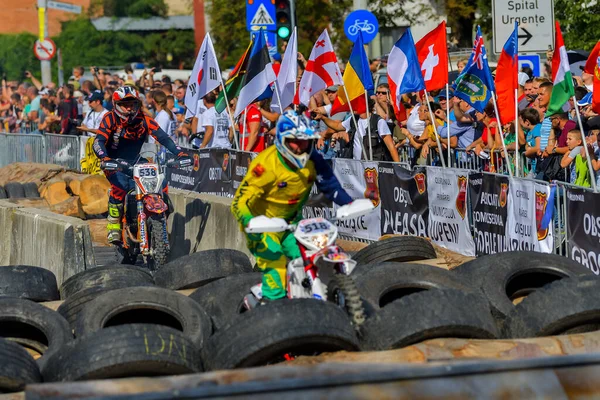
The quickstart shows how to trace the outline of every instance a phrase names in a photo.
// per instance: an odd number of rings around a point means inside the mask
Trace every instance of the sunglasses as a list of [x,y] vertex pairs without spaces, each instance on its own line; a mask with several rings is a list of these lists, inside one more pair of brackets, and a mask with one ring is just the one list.
[[377,91],[376,94],[381,95],[386,95],[389,93],[386,91]]

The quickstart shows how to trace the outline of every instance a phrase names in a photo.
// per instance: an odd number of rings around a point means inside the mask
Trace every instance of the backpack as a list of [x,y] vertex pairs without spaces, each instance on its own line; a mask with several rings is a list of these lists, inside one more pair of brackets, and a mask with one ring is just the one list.
[[[369,136],[368,130],[363,138],[362,146],[368,157],[369,153],[369,138],[371,142],[373,158],[373,161],[392,161],[391,155],[386,145],[378,134],[378,123],[381,118],[378,114],[371,114],[369,121],[371,135]],[[357,128],[354,123],[354,119],[351,119],[350,124],[350,128],[348,131],[349,141],[340,152],[339,157],[353,159],[354,143],[354,139]],[[355,115],[357,119],[359,115]]]

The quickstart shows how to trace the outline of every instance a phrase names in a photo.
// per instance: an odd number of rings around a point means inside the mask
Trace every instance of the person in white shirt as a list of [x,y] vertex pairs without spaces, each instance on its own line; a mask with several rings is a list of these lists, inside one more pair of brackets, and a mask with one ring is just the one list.
[[425,122],[421,120],[418,111],[421,105],[420,103],[417,103],[410,112],[406,124],[406,128],[412,135],[416,137],[420,137],[423,133],[425,129]]
[[203,115],[203,126],[205,130],[203,140],[200,148],[231,148],[231,143],[233,139],[233,129],[231,129],[228,117],[226,111],[219,113],[215,109],[216,94],[214,91],[207,94],[204,98],[204,103],[207,110]]
[[104,96],[101,91],[96,90],[89,95],[87,99],[89,103],[90,109],[83,120],[82,125],[76,128],[79,130],[86,132],[90,136],[95,136],[96,132],[99,127],[104,115],[109,112],[103,107]]
[[197,105],[196,112],[192,120],[191,127],[191,132],[190,141],[192,148],[196,149],[200,148],[205,131],[204,124],[203,116],[207,109],[205,105],[203,99],[199,99]]
[[[368,133],[369,121],[372,121],[371,132],[371,138],[376,134],[372,130],[376,130],[379,137],[376,141],[371,139],[373,154],[373,160],[380,161],[390,161],[399,162],[399,157],[396,149],[388,126],[385,120],[372,112],[368,120],[366,112],[360,114],[357,122],[358,126],[352,138],[347,137],[346,142],[352,141],[352,158],[356,160],[364,159],[364,153],[368,158],[370,151],[369,147],[366,147],[363,153],[363,144]],[[317,113],[314,119],[323,121],[328,127],[337,132],[344,131],[350,133],[353,129],[354,123],[351,116],[343,121],[337,121]],[[369,106],[372,110],[375,102],[369,98]]]
[[[156,112],[155,120],[163,131],[171,138],[176,145],[177,143],[177,139],[175,135],[176,127],[176,120],[174,115],[167,105],[167,96],[163,91],[159,90],[154,93],[153,98],[156,105]],[[161,145],[158,153],[163,161],[166,159],[166,148]],[[156,141],[149,136],[149,142],[153,143]]]

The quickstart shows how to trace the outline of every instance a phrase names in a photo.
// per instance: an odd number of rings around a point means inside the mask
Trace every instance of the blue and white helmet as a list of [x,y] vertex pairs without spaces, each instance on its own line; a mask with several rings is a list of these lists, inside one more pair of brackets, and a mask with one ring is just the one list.
[[[298,168],[303,168],[306,164],[314,147],[314,142],[321,137],[314,129],[310,120],[302,115],[298,115],[294,110],[287,110],[279,118],[277,122],[275,142],[276,147],[280,154]],[[309,141],[308,147],[300,154],[298,154],[288,147],[290,141],[296,140]]]

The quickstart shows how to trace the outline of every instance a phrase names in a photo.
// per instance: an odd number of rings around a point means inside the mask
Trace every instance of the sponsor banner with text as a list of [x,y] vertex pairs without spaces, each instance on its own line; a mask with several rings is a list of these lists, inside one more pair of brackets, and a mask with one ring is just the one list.
[[469,188],[473,222],[474,238],[476,249],[476,255],[481,255],[492,254],[505,251],[506,245],[507,203],[509,188],[509,182],[508,177],[502,176],[478,173],[473,173],[469,175]]
[[381,234],[396,234],[427,237],[429,207],[428,203],[426,171],[424,168],[414,171],[410,171],[400,166],[389,163],[379,163],[379,185],[381,200]]
[[[361,238],[376,240],[381,236],[380,227],[380,218],[381,200],[379,190],[379,178],[378,163],[374,162],[362,162],[358,160],[340,159],[334,159],[333,166],[334,172],[343,187],[353,199],[366,198],[370,199],[376,207],[374,211],[369,214],[354,219],[336,222],[340,232],[341,233]],[[338,205],[334,205],[334,209],[337,209]]]
[[235,194],[239,186],[246,175],[251,162],[252,162],[254,153],[233,151],[230,151],[231,177],[231,184],[229,192],[230,197],[234,197]]
[[595,275],[600,275],[600,209],[597,204],[600,204],[600,194],[594,193],[588,190],[578,189],[568,189],[567,194],[568,223],[569,253],[570,258],[580,263],[592,271]]
[[427,182],[429,209],[429,237],[436,243],[441,246],[468,256],[475,256],[475,245],[470,230],[467,212],[467,196],[469,176],[469,172],[465,170],[453,169],[444,169],[430,166],[427,170]]
[[228,197],[230,194],[230,189],[232,185],[231,180],[230,152],[225,149],[205,149],[201,150],[188,150],[188,154],[193,158],[193,165],[184,169],[167,169],[167,177],[170,187],[194,191],[200,193],[205,193]]
[[539,249],[538,251],[545,253],[552,253],[554,250],[554,225],[552,222],[545,228],[542,227],[542,219],[547,210],[548,207],[554,208],[554,201],[549,202],[551,190],[550,185],[536,182],[534,182],[535,220],[535,230],[537,234]]

